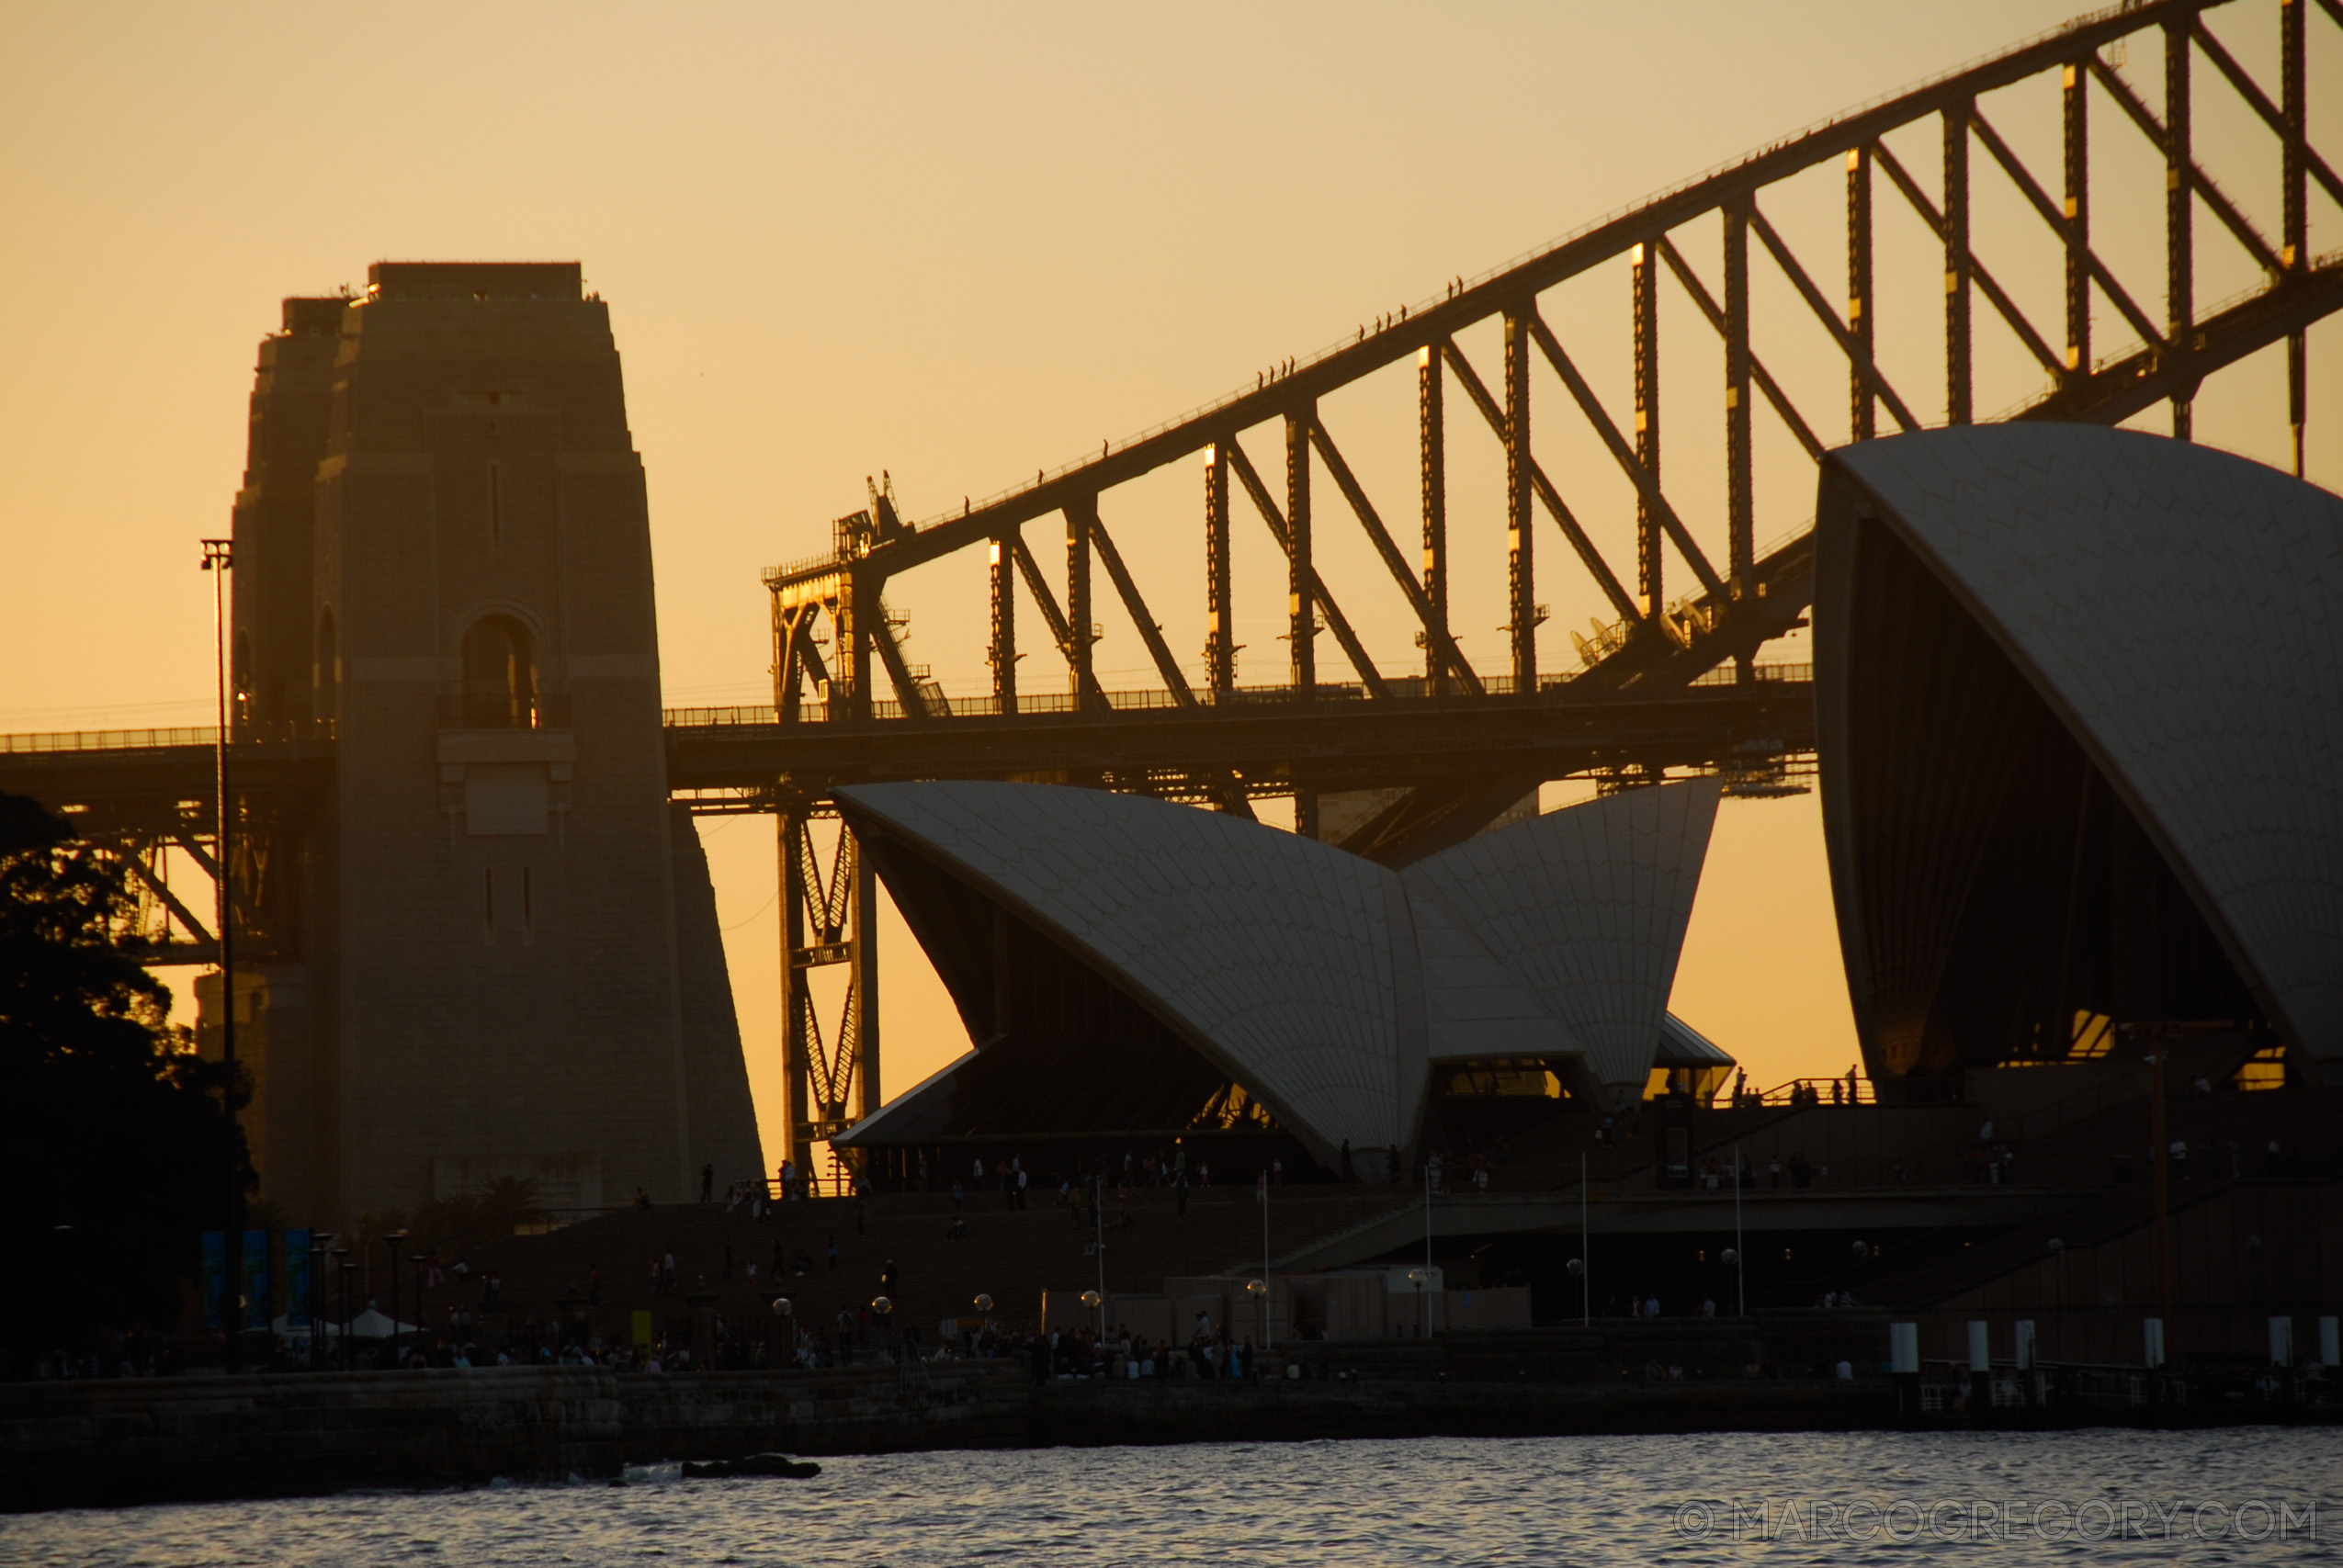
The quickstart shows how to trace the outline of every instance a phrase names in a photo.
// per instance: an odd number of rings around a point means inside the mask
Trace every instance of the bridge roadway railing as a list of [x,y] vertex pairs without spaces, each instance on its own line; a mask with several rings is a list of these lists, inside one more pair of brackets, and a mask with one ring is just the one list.
[[[39,754],[66,752],[155,750],[190,747],[216,748],[220,732],[216,726],[0,733],[0,754]],[[233,736],[237,746],[334,739],[334,728],[332,720],[308,721],[297,720],[239,725]]]
[[[1166,687],[1103,691],[1085,698],[1070,692],[1019,693],[1015,699],[1015,716],[1094,713],[1102,708],[1115,713],[1181,709],[1196,705]],[[772,704],[672,707],[664,709],[664,723],[670,730],[771,726],[784,722]],[[947,696],[938,716],[912,715],[901,702],[876,700],[868,705],[868,719],[999,717],[1002,712],[1002,701],[990,694]],[[1421,677],[1386,677],[1386,700],[1455,703],[1477,701],[1456,692],[1432,694]],[[1295,689],[1288,684],[1239,687],[1228,694],[1239,707],[1289,706],[1296,703]],[[1802,684],[1812,682],[1811,664],[1782,662],[1755,665],[1749,674],[1755,682]],[[1311,696],[1314,703],[1368,701],[1369,694],[1357,683],[1321,682]],[[1687,683],[1699,688],[1729,687],[1741,683],[1735,671],[1719,668]],[[800,705],[793,723],[822,724],[830,721],[829,705],[817,701]],[[1500,675],[1485,682],[1488,696],[1518,695],[1512,677]],[[1538,693],[1553,693],[1571,683],[1574,675],[1547,673],[1538,677]]]

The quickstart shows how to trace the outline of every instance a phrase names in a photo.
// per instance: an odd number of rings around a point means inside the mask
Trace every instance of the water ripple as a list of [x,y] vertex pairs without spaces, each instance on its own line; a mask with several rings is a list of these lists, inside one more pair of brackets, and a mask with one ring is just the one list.
[[[464,1492],[356,1493],[323,1499],[64,1512],[0,1520],[0,1562],[34,1568],[328,1568],[413,1562],[443,1568],[535,1568],[538,1564],[735,1564],[749,1568],[914,1568],[979,1562],[1105,1567],[1199,1564],[1642,1565],[1661,1555],[1704,1562],[1918,1564],[1956,1543],[2006,1563],[2336,1562],[2343,1535],[2343,1431],[2252,1428],[2209,1433],[1701,1435],[1692,1437],[1381,1440],[892,1455],[827,1460],[816,1481],[684,1480],[676,1464],[630,1470],[627,1484],[496,1485]],[[1864,1506],[1931,1525],[1914,1540],[1836,1525]],[[2057,1507],[2137,1527],[2089,1540],[2046,1529]],[[2264,1504],[2291,1509],[2281,1529],[2250,1509]]]

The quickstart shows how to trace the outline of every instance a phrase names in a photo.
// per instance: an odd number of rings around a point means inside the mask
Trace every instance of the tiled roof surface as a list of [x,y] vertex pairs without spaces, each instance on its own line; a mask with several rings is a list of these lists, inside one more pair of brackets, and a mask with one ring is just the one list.
[[1891,509],[1910,542],[1967,600],[2199,887],[2257,976],[2274,1021],[2314,1056],[2343,1057],[2343,499],[2242,457],[2139,433],[2066,425],[2005,424],[1936,431],[1866,443],[1832,456]]
[[1650,1066],[1719,792],[1713,779],[1618,795],[1485,835],[1400,874],[1322,843],[1232,817],[1128,795],[1030,784],[966,782],[859,785],[840,795],[1089,957],[1325,1149],[1411,1144],[1429,1059],[1600,1055],[1602,1081],[1641,1089]]
[[1618,1101],[1640,1099],[1653,1059],[1721,791],[1718,779],[1703,778],[1613,795],[1474,838],[1401,873],[1418,904],[1438,904],[1469,931],[1503,968],[1542,1000],[1585,1054],[1592,1075]]

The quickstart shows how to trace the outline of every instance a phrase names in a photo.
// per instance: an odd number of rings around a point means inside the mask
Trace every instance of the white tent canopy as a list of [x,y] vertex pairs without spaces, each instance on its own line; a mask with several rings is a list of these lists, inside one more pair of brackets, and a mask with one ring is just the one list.
[[[376,1308],[370,1306],[352,1319],[349,1333],[353,1338],[385,1338],[394,1334],[404,1335],[419,1332],[417,1325],[394,1320]],[[282,1337],[306,1337],[313,1331],[310,1326],[293,1327],[287,1314],[279,1314],[271,1325],[272,1332]],[[342,1325],[336,1321],[326,1321],[318,1325],[316,1330],[329,1339],[340,1338]]]

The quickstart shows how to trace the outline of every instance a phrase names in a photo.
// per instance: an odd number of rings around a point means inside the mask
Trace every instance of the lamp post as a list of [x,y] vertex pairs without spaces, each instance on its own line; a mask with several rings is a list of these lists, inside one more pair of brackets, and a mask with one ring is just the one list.
[[351,1275],[355,1272],[356,1265],[350,1261],[350,1249],[345,1247],[335,1247],[330,1251],[336,1263],[340,1290],[340,1349],[344,1371],[349,1371],[351,1363],[350,1324]]
[[1098,1314],[1099,1331],[1099,1341],[1104,1342],[1104,1296],[1102,1291],[1085,1291],[1080,1298],[1083,1304]]
[[1429,1272],[1432,1262],[1432,1163],[1428,1158],[1424,1165],[1425,1225],[1425,1237],[1426,1245],[1425,1269]]
[[1745,1277],[1741,1259],[1744,1249],[1742,1213],[1742,1189],[1744,1182],[1744,1171],[1738,1142],[1734,1146],[1734,1171],[1736,1244],[1727,1260],[1734,1264],[1737,1282],[1737,1316],[1747,1318]]
[[1244,1289],[1256,1299],[1257,1314],[1261,1322],[1262,1339],[1265,1348],[1268,1342],[1269,1303],[1270,1286],[1265,1278],[1250,1280]]
[[410,1234],[405,1228],[399,1228],[386,1233],[383,1238],[390,1251],[390,1289],[392,1299],[392,1329],[390,1339],[393,1369],[399,1364],[397,1358],[400,1325],[400,1306],[398,1268],[399,1262],[399,1244]]
[[889,1296],[882,1294],[874,1298],[870,1303],[870,1308],[877,1323],[881,1350],[890,1361],[894,1359],[892,1342],[888,1325],[894,1304]]
[[1581,1152],[1581,1248],[1584,1261],[1572,1260],[1581,1266],[1573,1272],[1582,1272],[1582,1326],[1590,1326],[1591,1250],[1589,1224],[1589,1179],[1587,1155]]
[[425,1256],[421,1254],[410,1254],[409,1261],[413,1285],[413,1301],[417,1317],[415,1348],[419,1353],[427,1325],[424,1309],[424,1274]]
[[[1094,1247],[1097,1265],[1096,1302],[1103,1303],[1104,1297],[1104,1263],[1106,1246],[1104,1240],[1103,1224],[1103,1176],[1093,1174],[1093,1194]],[[1102,1305],[1100,1325],[1101,1339],[1104,1339],[1104,1321]]]
[[[211,575],[214,595],[216,704],[215,782],[215,919],[221,992],[221,1026],[223,1103],[233,1145],[237,1122],[234,971],[232,933],[233,904],[230,880],[233,864],[230,785],[230,706],[225,628],[225,575],[232,568],[232,539],[202,539],[201,570]],[[232,1320],[224,1324],[223,1367],[230,1374],[240,1371],[243,1309],[242,1303],[243,1208],[240,1162],[232,1155],[226,1179],[228,1188],[223,1236],[223,1266]]]
[[320,1342],[323,1329],[323,1285],[321,1276],[324,1259],[334,1238],[334,1232],[316,1232],[311,1236],[309,1278],[310,1294],[310,1365],[312,1371],[321,1370]]
[[1430,1278],[1430,1269],[1428,1261],[1424,1269],[1409,1270],[1406,1278],[1415,1285],[1418,1302],[1417,1336],[1420,1339],[1428,1337],[1424,1309],[1424,1291]]
[[1267,1297],[1271,1288],[1269,1223],[1269,1205],[1270,1187],[1268,1168],[1264,1168],[1261,1177],[1259,1190],[1262,1206],[1263,1267],[1261,1284],[1263,1296],[1262,1328],[1262,1341],[1264,1348],[1273,1348],[1273,1317],[1270,1311]]

